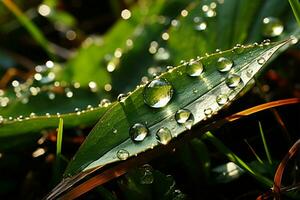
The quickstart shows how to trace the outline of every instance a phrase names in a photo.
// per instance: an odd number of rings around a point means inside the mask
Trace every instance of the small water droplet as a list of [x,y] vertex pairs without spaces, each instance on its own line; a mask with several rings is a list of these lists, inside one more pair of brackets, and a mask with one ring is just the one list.
[[170,72],[175,68],[172,66],[167,66],[166,68],[168,72]]
[[127,150],[121,149],[117,151],[117,158],[121,160],[125,160],[128,159],[129,155],[129,152]]
[[131,138],[134,142],[139,142],[143,141],[148,134],[149,132],[148,128],[144,125],[140,123],[138,123],[134,124],[131,128],[130,127],[129,134]]
[[240,54],[244,51],[244,47],[240,44],[236,44],[236,45],[233,49],[234,52],[238,54]]
[[220,72],[226,72],[230,71],[233,65],[233,63],[230,59],[222,57],[220,57],[217,62],[217,67]]
[[32,118],[33,118],[37,115],[36,114],[32,112],[33,113],[30,113],[29,117]]
[[183,125],[188,129],[190,130],[194,122],[194,118],[192,113],[189,110],[185,109],[182,109],[178,110],[175,114],[175,119],[178,124],[182,124]]
[[113,132],[115,134],[119,131],[116,129],[114,129]]
[[165,80],[161,78],[160,79],[156,79],[152,81],[146,85],[143,92],[144,102],[149,106],[153,108],[161,108],[167,105],[168,103],[171,99],[173,94],[173,90],[172,85]]
[[117,98],[118,101],[120,102],[124,102],[127,96],[125,95],[127,94],[119,94]]
[[203,71],[204,67],[203,69],[203,65],[201,61],[190,61],[188,65],[186,67],[186,71],[188,75],[193,77],[196,76],[200,76]]
[[253,73],[253,70],[252,69],[248,69],[246,72],[246,76],[249,78],[251,78]]
[[193,90],[194,95],[195,94],[199,92],[198,91],[195,87]]
[[262,65],[267,61],[262,57],[258,59],[257,62],[258,64]]
[[263,40],[262,44],[265,45],[269,45],[271,41],[269,40],[271,39],[267,39]]
[[99,107],[107,107],[111,104],[110,100],[106,99],[102,99],[100,102]]
[[195,30],[200,31],[204,31],[207,27],[207,23],[205,22],[201,22],[199,23],[194,26]]
[[171,131],[167,128],[165,127],[163,127],[159,129],[156,134],[156,137],[159,142],[160,143],[164,145],[168,144],[171,141],[172,137]]
[[283,32],[284,28],[283,23],[278,19],[274,17],[267,17],[263,19],[263,23],[262,32],[265,37],[274,37],[278,36]]
[[228,96],[224,94],[221,94],[216,97],[216,101],[219,105],[223,105],[227,103],[228,99]]
[[230,88],[234,88],[238,86],[241,80],[241,77],[239,75],[235,74],[231,74],[227,77],[226,82],[227,86]]
[[94,108],[90,105],[88,105],[87,108],[87,110],[93,110]]
[[213,113],[213,112],[212,108],[206,108],[205,110],[204,108],[204,113],[207,117],[211,117]]
[[154,179],[153,172],[153,168],[148,164],[143,165],[140,169],[141,173],[140,183],[144,185],[148,185],[153,183]]

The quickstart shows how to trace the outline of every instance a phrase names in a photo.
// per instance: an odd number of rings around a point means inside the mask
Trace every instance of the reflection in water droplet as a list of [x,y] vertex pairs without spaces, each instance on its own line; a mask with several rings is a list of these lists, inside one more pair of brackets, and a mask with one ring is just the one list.
[[167,105],[170,100],[171,100],[173,93],[172,85],[165,80],[161,78],[160,79],[156,79],[152,81],[146,85],[143,92],[144,102],[148,105],[153,108],[161,108]]
[[128,159],[129,155],[129,152],[127,150],[121,149],[117,151],[117,158],[121,160],[125,160]]
[[262,57],[258,59],[257,62],[258,64],[262,65],[266,62],[264,58]]
[[189,110],[185,109],[182,109],[178,110],[175,114],[175,119],[178,124],[181,124],[185,126],[185,128],[190,130],[194,122],[194,118],[192,113]]
[[272,17],[267,17],[263,19],[263,23],[262,32],[265,37],[274,37],[278,36],[283,32],[284,28],[284,27],[282,23],[279,19]]
[[153,168],[148,164],[143,165],[140,169],[141,172],[140,183],[144,185],[148,185],[153,183],[154,179],[153,172]]
[[134,142],[139,142],[143,141],[148,134],[149,132],[148,128],[144,125],[140,123],[138,123],[134,124],[131,128],[130,127],[129,134],[131,138]]
[[102,99],[100,102],[99,106],[102,107],[107,107],[111,104],[110,100],[106,99]]
[[163,127],[159,129],[156,134],[156,137],[159,142],[160,143],[164,145],[168,144],[171,141],[172,137],[171,132],[168,128],[164,127]]
[[227,103],[228,99],[228,96],[224,94],[221,94],[216,97],[216,101],[219,105],[223,105]]
[[234,88],[238,86],[241,80],[241,77],[239,75],[235,74],[231,74],[227,77],[226,82],[227,86],[230,88]]
[[231,67],[232,69],[233,63],[230,59],[222,57],[220,57],[217,62],[217,67],[220,72],[226,72],[230,71]]
[[190,61],[188,65],[186,67],[186,71],[189,76],[200,76],[203,71],[203,65],[201,61]]

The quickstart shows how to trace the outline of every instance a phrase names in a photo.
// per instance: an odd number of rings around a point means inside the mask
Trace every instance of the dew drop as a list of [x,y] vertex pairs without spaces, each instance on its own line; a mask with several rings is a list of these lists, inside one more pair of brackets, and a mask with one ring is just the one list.
[[117,151],[117,158],[121,160],[125,160],[128,159],[129,155],[129,152],[127,150],[121,149]]
[[157,137],[158,142],[164,145],[168,144],[171,141],[172,137],[171,131],[167,128],[165,127],[163,127],[159,129],[156,134],[156,139]]
[[36,114],[32,112],[33,113],[30,113],[29,117],[32,118],[33,118],[37,115]]
[[206,108],[205,110],[204,108],[204,114],[208,117],[212,117],[210,116],[214,113],[213,112],[212,108]]
[[262,44],[265,45],[269,45],[271,41],[269,40],[271,39],[267,39],[263,40]]
[[201,61],[190,61],[188,65],[186,67],[186,71],[188,75],[193,77],[196,76],[200,76],[203,71],[204,67],[203,69],[203,65]]
[[258,64],[262,65],[266,62],[264,58],[262,57],[258,59],[257,62]]
[[238,54],[240,54],[244,51],[244,47],[240,44],[237,44],[233,49],[234,52]]
[[94,108],[90,105],[88,105],[87,108],[87,110],[93,110]]
[[283,32],[284,28],[284,27],[281,21],[278,19],[274,17],[267,17],[263,19],[263,23],[262,32],[265,37],[274,37],[278,36]]
[[239,75],[235,74],[231,74],[227,77],[226,82],[227,86],[230,88],[234,88],[238,86],[241,80],[241,77]]
[[232,69],[233,63],[230,59],[222,57],[220,57],[217,62],[217,67],[220,72],[226,72],[230,71],[231,67]]
[[1,125],[4,121],[3,115],[2,117],[0,114],[0,123]]
[[160,78],[152,81],[146,85],[143,92],[144,102],[149,106],[153,108],[161,108],[167,105],[168,103],[171,99],[173,94],[173,90],[172,85],[165,80],[161,78]]
[[178,124],[182,124],[183,125],[188,129],[190,130],[194,122],[194,118],[192,113],[189,110],[185,109],[182,109],[178,110],[175,114],[175,119]]
[[102,99],[100,102],[99,107],[107,107],[111,104],[110,100],[106,99]]
[[139,142],[143,141],[148,134],[149,132],[148,128],[144,125],[140,123],[138,123],[134,124],[130,129],[129,132],[131,139],[135,142]]
[[216,101],[219,105],[223,105],[227,103],[228,99],[228,96],[224,94],[221,94],[216,97]]
[[124,102],[127,96],[126,94],[119,94],[117,98],[118,101],[120,102]]
[[207,23],[205,22],[201,22],[197,24],[194,26],[194,28],[195,30],[200,31],[204,31],[207,27]]

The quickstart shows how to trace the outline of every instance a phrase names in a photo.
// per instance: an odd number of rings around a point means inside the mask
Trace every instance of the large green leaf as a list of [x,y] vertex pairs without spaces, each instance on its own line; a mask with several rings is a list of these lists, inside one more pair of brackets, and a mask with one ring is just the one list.
[[[154,80],[164,80],[171,84],[174,92],[171,101],[164,108],[152,108],[145,103],[145,89],[148,85],[139,87],[123,101],[115,103],[100,119],[67,167],[65,174],[67,178],[56,188],[52,194],[59,193],[73,184],[89,173],[110,163],[116,162],[138,154],[161,144],[156,135],[159,129],[163,127],[169,130],[172,138],[176,137],[190,128],[190,126],[205,120],[210,117],[214,116],[217,112],[233,101],[252,79],[253,77],[279,48],[288,42],[279,43],[252,45],[240,48],[235,48],[196,59],[204,65],[204,72],[199,76],[195,77],[189,76],[187,71],[189,64],[185,63],[160,75]],[[149,133],[145,139],[141,142],[133,142],[129,134],[129,129],[136,123],[141,123],[147,126]],[[192,122],[184,125],[179,125],[175,119],[175,113],[180,109],[186,109],[190,111]],[[221,58],[226,58],[233,62],[233,67],[230,71],[220,72],[219,67],[220,63],[217,61]],[[158,98],[165,92],[163,87],[163,89],[155,93],[154,98]],[[225,101],[221,102],[218,100],[219,95],[225,95]],[[229,79],[234,74],[236,78]],[[231,85],[235,81],[235,86]]]

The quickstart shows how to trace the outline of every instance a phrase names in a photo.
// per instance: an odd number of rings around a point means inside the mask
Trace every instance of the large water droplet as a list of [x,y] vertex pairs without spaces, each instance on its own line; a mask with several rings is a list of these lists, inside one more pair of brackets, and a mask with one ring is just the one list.
[[274,37],[278,36],[283,32],[284,28],[282,23],[279,19],[272,17],[267,17],[263,19],[263,23],[262,32],[264,36],[269,37]]
[[180,124],[184,125],[187,129],[191,129],[192,126],[194,122],[194,118],[192,113],[189,110],[185,109],[182,109],[178,110],[175,114],[175,119],[178,124]]
[[159,142],[160,143],[164,145],[168,144],[171,141],[172,137],[171,132],[168,128],[164,127],[163,127],[159,129],[156,134],[156,137]]
[[134,124],[130,129],[129,132],[131,139],[135,142],[139,142],[143,141],[148,134],[149,132],[148,128],[144,125],[140,123],[138,123]]
[[221,94],[216,97],[216,101],[219,105],[223,105],[227,103],[228,99],[228,96],[224,94]]
[[200,76],[203,71],[203,63],[202,65],[201,61],[191,61],[186,67],[186,71],[189,76]]
[[147,84],[144,89],[143,94],[144,98],[144,102],[148,105],[153,108],[160,108],[166,106],[169,101],[171,100],[173,93],[172,85],[165,80],[161,78],[160,79],[156,79]]
[[127,150],[121,149],[117,151],[117,158],[121,160],[126,160],[129,156],[129,152]]
[[241,77],[239,75],[235,74],[231,74],[227,77],[226,82],[227,86],[231,88],[234,88],[238,86],[241,80]]
[[230,71],[231,67],[232,69],[233,63],[230,59],[222,57],[220,57],[217,62],[217,67],[220,72],[226,72]]

